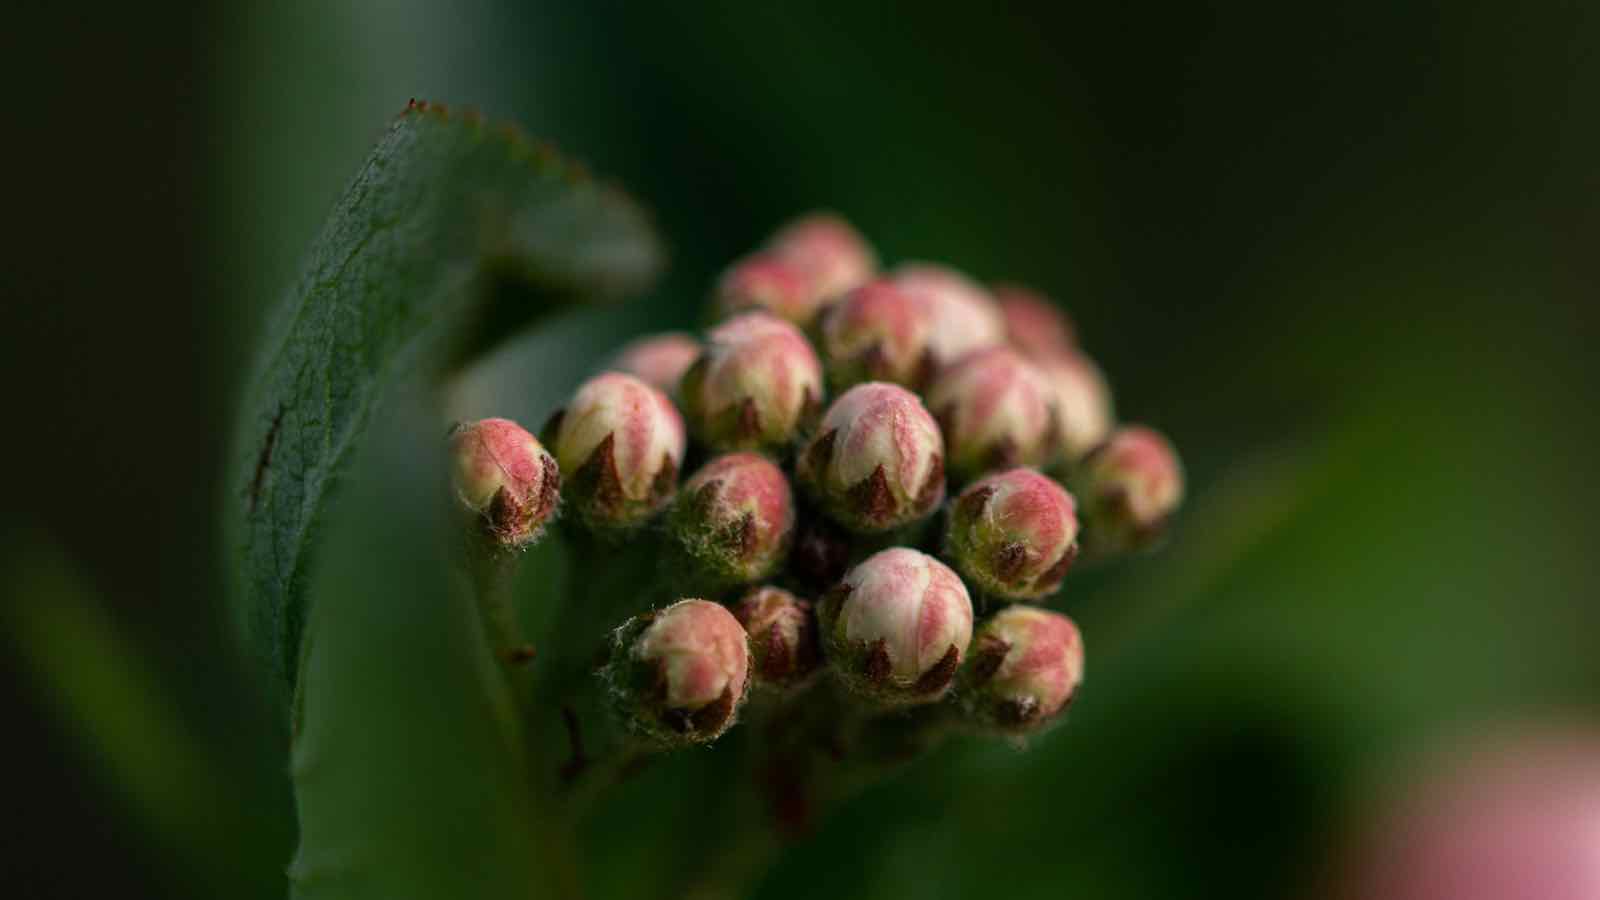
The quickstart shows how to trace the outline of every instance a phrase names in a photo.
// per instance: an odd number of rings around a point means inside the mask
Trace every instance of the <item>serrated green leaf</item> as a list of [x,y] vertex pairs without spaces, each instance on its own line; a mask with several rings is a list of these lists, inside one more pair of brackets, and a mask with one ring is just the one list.
[[337,205],[310,254],[301,279],[283,302],[242,405],[225,514],[235,555],[235,612],[250,641],[285,684],[292,685],[304,622],[307,573],[327,511],[370,422],[373,410],[397,379],[440,373],[563,304],[639,290],[659,268],[660,248],[644,215],[622,194],[589,180],[580,170],[508,130],[488,127],[474,116],[448,116],[439,107],[413,103],[389,128]]

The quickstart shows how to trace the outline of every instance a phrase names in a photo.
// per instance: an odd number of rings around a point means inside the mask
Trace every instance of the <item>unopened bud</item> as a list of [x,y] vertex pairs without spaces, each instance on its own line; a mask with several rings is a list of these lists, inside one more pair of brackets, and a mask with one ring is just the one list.
[[1069,706],[1084,674],[1084,650],[1079,631],[1071,619],[1061,614],[1023,605],[1011,605],[980,625],[974,637],[970,659],[960,675],[960,695],[964,705],[980,728],[1016,735],[1036,731],[1046,726]]
[[766,313],[745,313],[711,329],[703,355],[685,374],[679,389],[690,425],[697,439],[714,449],[779,449],[793,442],[802,426],[813,420],[822,398],[822,365],[801,332],[789,323]]
[[1146,426],[1123,426],[1085,459],[1074,482],[1085,522],[1085,543],[1097,554],[1141,549],[1153,543],[1164,531],[1168,519],[1180,504],[1184,490],[1183,475],[1174,449],[1163,435]]
[[803,328],[809,326],[820,310],[824,297],[809,272],[797,264],[775,254],[757,254],[741,260],[730,266],[720,278],[715,291],[714,302],[719,318],[753,311],[767,312]]
[[676,390],[683,375],[703,351],[700,343],[688,334],[673,332],[638,339],[625,346],[614,359],[610,368],[635,376],[668,394]]
[[522,548],[537,538],[546,523],[555,515],[560,497],[561,478],[557,462],[534,437],[510,419],[492,418],[457,425],[450,435],[456,492],[465,507],[480,516],[485,530],[501,547]]
[[817,436],[801,450],[796,463],[796,477],[800,484],[835,521],[857,532],[882,532],[928,516],[944,497],[944,444],[937,424],[914,394],[899,386],[875,382],[855,386],[837,399],[823,417]]
[[632,375],[612,372],[598,375],[582,384],[569,404],[546,425],[546,437],[563,472],[569,473],[564,486],[567,499],[587,524],[599,528],[625,528],[640,523],[661,508],[673,496],[686,447],[685,427],[675,407],[663,392]]
[[994,298],[982,287],[963,274],[949,267],[928,263],[911,263],[898,266],[891,277],[903,290],[925,299],[932,307],[933,327],[929,342],[937,365],[948,365],[972,351],[1005,343],[1005,323]]
[[1073,498],[1058,483],[1032,469],[1018,468],[990,475],[968,487],[952,504],[945,540],[946,552],[962,574],[981,590],[1009,600],[1036,600],[1055,593],[1077,554],[1078,525]]
[[756,686],[788,691],[804,684],[820,669],[821,655],[814,612],[811,603],[777,587],[763,586],[750,590],[733,607],[733,614],[748,632]]
[[720,736],[734,723],[749,686],[749,651],[745,630],[725,607],[702,599],[686,599],[661,610],[634,617],[613,632],[611,657],[604,672],[618,710],[635,732],[665,747],[709,742]]
[[901,289],[893,281],[878,278],[852,290],[824,314],[820,331],[820,348],[827,365],[830,382],[837,392],[867,381],[891,382],[917,391],[926,386],[935,365],[931,343],[933,328],[933,307],[926,299]]
[[958,481],[974,478],[988,471],[1021,465],[1036,466],[1048,463],[1055,454],[1057,425],[1054,392],[1042,372],[1010,347],[993,347],[971,353],[940,373],[927,394],[928,404],[943,427],[948,450],[951,475]]
[[781,228],[768,243],[771,252],[806,271],[820,300],[825,302],[867,281],[877,271],[877,259],[872,249],[856,229],[839,216],[829,213],[812,213],[798,219]]
[[932,557],[910,548],[892,548],[870,556],[847,574],[840,584],[824,595],[817,612],[829,661],[846,686],[881,703],[905,704],[932,702],[945,694],[954,679],[971,640],[973,613],[967,590],[956,573]]
[[1031,289],[1015,284],[994,285],[992,290],[1001,311],[1010,344],[1033,360],[1044,360],[1056,355],[1074,351],[1077,345],[1075,330],[1065,313],[1046,297]]
[[1056,405],[1057,441],[1064,462],[1069,469],[1108,437],[1115,422],[1110,391],[1103,375],[1095,363],[1082,353],[1068,352],[1039,362],[1039,366],[1052,388]]
[[788,482],[780,468],[764,457],[751,453],[732,453],[710,461],[683,484],[669,517],[669,532],[698,575],[717,585],[745,584],[763,578],[777,568],[788,550],[795,524],[794,502]]

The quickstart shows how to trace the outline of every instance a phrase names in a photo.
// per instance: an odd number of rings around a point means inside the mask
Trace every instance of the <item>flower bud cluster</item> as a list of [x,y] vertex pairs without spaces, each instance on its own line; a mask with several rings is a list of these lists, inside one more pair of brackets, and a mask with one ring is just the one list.
[[711,290],[716,321],[703,335],[665,334],[630,343],[605,371],[584,382],[544,431],[548,454],[531,438],[482,421],[457,435],[458,492],[505,543],[521,546],[551,516],[560,493],[572,527],[665,542],[662,559],[681,563],[662,584],[697,596],[627,620],[614,634],[604,678],[630,731],[661,747],[712,741],[732,724],[752,684],[772,702],[792,702],[824,672],[868,709],[941,703],[974,730],[1017,737],[1059,719],[1083,679],[1083,641],[1069,617],[1032,606],[1056,594],[1076,560],[1149,547],[1182,500],[1182,472],[1167,440],[1144,426],[1116,426],[1106,381],[1057,305],[1020,286],[985,287],[946,265],[909,263],[880,274],[873,249],[837,215],[813,214],[780,229],[766,245],[730,266]]

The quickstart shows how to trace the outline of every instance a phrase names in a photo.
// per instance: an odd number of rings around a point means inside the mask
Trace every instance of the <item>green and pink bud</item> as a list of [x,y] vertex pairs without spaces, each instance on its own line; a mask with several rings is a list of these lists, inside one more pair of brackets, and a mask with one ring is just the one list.
[[936,422],[914,394],[896,385],[875,382],[855,386],[837,399],[824,415],[816,436],[800,452],[796,462],[796,478],[804,490],[836,522],[855,532],[883,532],[927,517],[943,499],[945,490],[943,438]]
[[1009,600],[1035,601],[1055,593],[1078,553],[1078,525],[1074,500],[1056,481],[1032,469],[1018,468],[990,475],[968,487],[951,505],[945,539],[945,551],[962,575],[981,592]]
[[603,672],[617,710],[633,732],[664,748],[712,742],[734,724],[749,687],[750,658],[746,632],[730,612],[719,604],[699,599],[686,599],[658,611],[635,616],[613,632],[610,660]]
[[780,450],[794,441],[804,427],[814,420],[823,396],[822,367],[806,338],[794,325],[767,313],[745,313],[710,330],[705,350],[682,378],[680,393],[691,429],[698,441],[717,450],[755,449]]
[[834,671],[851,690],[885,705],[906,705],[936,701],[949,691],[972,637],[973,611],[968,592],[957,574],[933,557],[912,549],[893,548],[871,555],[847,574],[840,584],[825,594],[817,609],[825,650]]
[[767,312],[805,329],[815,320],[824,299],[810,272],[776,254],[767,253],[749,256],[731,265],[720,278],[715,289],[714,304],[718,319],[749,312]]
[[1068,352],[1040,361],[1039,367],[1052,388],[1056,406],[1056,437],[1063,463],[1069,470],[1109,436],[1115,423],[1111,394],[1105,378],[1096,364],[1082,353]]
[[999,284],[991,288],[1001,312],[1010,344],[1032,360],[1046,360],[1058,355],[1074,352],[1077,345],[1075,330],[1070,320],[1058,306],[1045,296],[1029,288],[1013,284]]
[[480,519],[484,531],[497,545],[509,549],[521,549],[537,539],[546,523],[555,515],[560,501],[561,479],[557,462],[536,438],[510,419],[491,418],[457,425],[450,434],[456,494],[463,505]]
[[934,322],[932,305],[887,279],[875,279],[852,290],[824,314],[820,330],[820,345],[832,387],[838,392],[863,382],[878,381],[895,383],[916,391],[926,386],[935,367],[931,342]]
[[841,217],[830,213],[810,213],[782,227],[768,243],[768,252],[807,272],[818,300],[825,303],[869,280],[877,272],[877,261],[875,253],[859,232]]
[[932,327],[929,342],[936,365],[947,365],[974,351],[1003,344],[1006,338],[1005,322],[992,295],[981,286],[963,274],[949,267],[928,263],[909,263],[897,267],[891,278],[903,290],[926,301],[931,307]]
[[683,375],[699,356],[703,349],[698,341],[688,334],[673,332],[638,339],[625,346],[612,361],[611,369],[632,375],[669,394],[676,390]]
[[1010,347],[993,347],[973,352],[939,373],[927,395],[928,403],[944,430],[951,474],[958,482],[970,479],[992,470],[1017,466],[1041,466],[1051,461],[1056,453],[1057,414],[1054,393],[1043,372]]
[[814,611],[811,603],[777,587],[763,586],[752,589],[733,605],[732,612],[748,633],[756,687],[782,692],[791,691],[808,683],[820,669],[822,657]]
[[567,501],[589,527],[603,530],[633,527],[656,513],[674,494],[687,443],[683,420],[666,394],[637,377],[610,371],[583,382],[568,405],[556,413],[545,427],[546,437],[563,472],[569,473],[564,486]]
[[1165,531],[1166,523],[1181,502],[1184,490],[1183,474],[1175,450],[1166,438],[1149,427],[1133,425],[1122,427],[1084,460],[1074,481],[1075,493],[1081,504],[1086,547],[1098,555],[1141,549],[1154,543]]
[[1060,716],[1070,705],[1084,674],[1084,650],[1079,630],[1068,616],[1024,605],[1011,605],[980,625],[974,637],[970,659],[960,674],[960,698],[973,722],[982,730],[1017,736],[1041,730]]
[[778,465],[754,453],[733,453],[713,459],[686,481],[676,499],[668,519],[668,530],[696,576],[709,585],[722,586],[751,583],[770,575],[783,561],[793,536],[796,515],[790,485]]

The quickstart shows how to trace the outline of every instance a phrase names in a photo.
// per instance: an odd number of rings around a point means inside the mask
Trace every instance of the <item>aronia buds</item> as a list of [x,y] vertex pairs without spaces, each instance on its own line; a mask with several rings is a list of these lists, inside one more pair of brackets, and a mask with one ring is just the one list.
[[757,254],[737,262],[724,272],[716,287],[714,301],[719,318],[756,310],[770,313],[801,327],[806,327],[815,319],[823,299],[814,279],[805,269],[775,254]]
[[656,512],[673,495],[686,447],[686,435],[681,417],[666,395],[635,376],[610,371],[583,382],[570,403],[546,424],[546,437],[562,470],[567,473],[566,497],[587,525],[600,528],[623,528],[636,525]]
[[509,419],[491,418],[457,425],[450,435],[456,493],[466,508],[480,516],[484,530],[498,546],[513,549],[524,547],[536,539],[557,510],[562,479],[556,461],[533,436]]
[[668,394],[676,389],[684,373],[700,355],[702,348],[696,339],[687,334],[672,332],[637,339],[625,346],[614,359],[610,369],[633,375]]
[[757,687],[787,691],[807,683],[819,669],[822,657],[812,604],[781,588],[762,585],[749,591],[732,606],[733,614],[745,628],[749,636],[752,664]]
[[1061,309],[1044,296],[1028,288],[1013,284],[994,285],[992,290],[1004,320],[1007,337],[1011,345],[1030,358],[1036,360],[1044,360],[1060,354],[1072,352],[1076,349],[1075,331],[1070,321]]
[[810,275],[817,298],[825,302],[867,281],[877,270],[877,261],[874,252],[861,235],[845,219],[830,213],[811,213],[792,222],[780,229],[769,242],[768,248],[771,253],[806,271]]
[[777,465],[754,453],[733,453],[712,460],[683,484],[669,516],[669,532],[695,572],[713,585],[747,584],[771,574],[783,560],[794,532],[795,510],[789,483]]
[[617,707],[633,731],[665,747],[709,742],[720,736],[734,723],[749,686],[749,651],[745,630],[726,608],[703,599],[686,599],[661,610],[634,617],[613,632],[611,656],[604,673]]
[[1069,706],[1084,674],[1084,649],[1076,624],[1062,614],[1023,605],[1013,605],[994,615],[977,629],[969,661],[960,676],[960,697],[970,716],[981,729],[1016,735],[1041,730]]
[[954,269],[931,263],[910,263],[899,266],[893,274],[893,279],[900,288],[923,299],[931,305],[933,322],[930,345],[938,365],[949,364],[972,351],[1004,343],[1006,335],[1004,320],[993,298],[984,288]]
[[1067,352],[1039,361],[1038,365],[1052,388],[1057,410],[1056,435],[1062,459],[1069,469],[1108,437],[1114,424],[1114,417],[1110,391],[1104,376],[1094,362],[1081,352]]
[[1153,543],[1164,531],[1167,520],[1181,502],[1184,488],[1183,476],[1175,451],[1165,437],[1148,427],[1134,425],[1120,428],[1082,463],[1079,474],[1074,480],[1075,492],[1083,507],[1086,545],[1097,554],[1141,549]]
[[840,584],[825,594],[817,609],[828,659],[847,687],[876,701],[896,705],[932,702],[946,694],[966,653],[972,634],[973,612],[968,592],[956,573],[932,557],[910,548],[891,548],[869,557],[850,571]]
[[695,438],[715,449],[780,449],[795,439],[801,427],[813,418],[822,400],[822,365],[801,332],[791,324],[766,313],[746,313],[711,329],[704,354],[684,375],[679,391]]
[[796,462],[796,477],[800,484],[834,521],[856,532],[882,532],[928,516],[944,497],[944,443],[937,424],[914,394],[896,385],[875,382],[855,386],[837,399],[823,417],[816,437],[801,450]]
[[1009,347],[994,347],[973,352],[940,373],[927,395],[928,405],[945,429],[951,475],[961,482],[990,470],[1021,465],[1040,466],[1052,459],[1056,444],[1056,406],[1052,388],[1038,368]]
[[932,375],[934,360],[931,344],[933,328],[932,306],[926,300],[899,288],[892,280],[876,279],[853,289],[824,314],[820,330],[820,347],[833,388],[838,391],[868,381],[890,382],[920,391]]
[[1073,498],[1053,480],[1032,469],[1018,468],[990,475],[968,487],[952,504],[945,540],[945,552],[959,570],[978,590],[1009,600],[1036,600],[1054,594],[1077,554],[1078,526]]

